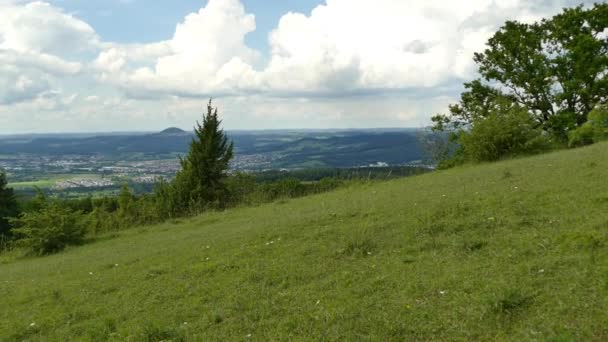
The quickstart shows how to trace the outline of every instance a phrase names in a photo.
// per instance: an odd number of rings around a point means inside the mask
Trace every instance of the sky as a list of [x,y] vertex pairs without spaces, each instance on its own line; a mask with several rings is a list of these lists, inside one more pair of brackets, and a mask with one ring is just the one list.
[[463,83],[477,77],[472,53],[482,51],[488,39],[507,20],[531,22],[559,13],[563,7],[578,5],[581,1],[563,0],[202,0],[48,0],[44,1],[0,0],[0,134],[60,132],[156,131],[173,126],[190,129],[201,116],[208,100],[212,97],[227,129],[423,127],[429,125],[431,115],[446,111],[449,104],[458,101]]

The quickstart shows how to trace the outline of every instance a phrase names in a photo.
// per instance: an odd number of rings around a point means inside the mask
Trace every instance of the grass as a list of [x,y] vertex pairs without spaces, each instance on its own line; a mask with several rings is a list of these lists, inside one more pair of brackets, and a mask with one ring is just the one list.
[[608,341],[608,144],[600,144],[586,148],[491,164],[461,168],[387,182],[363,184],[325,194],[250,208],[242,208],[123,232],[116,236],[45,258],[27,259],[2,256],[0,267],[0,341],[156,341],[287,340],[470,341],[475,340],[510,341]]

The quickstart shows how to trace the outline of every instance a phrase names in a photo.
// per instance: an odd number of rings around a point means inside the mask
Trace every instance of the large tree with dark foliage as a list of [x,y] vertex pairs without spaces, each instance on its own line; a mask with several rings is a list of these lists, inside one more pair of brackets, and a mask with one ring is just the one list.
[[599,104],[605,104],[608,100],[608,40],[606,36],[608,25],[608,4],[602,3],[589,8],[581,6],[567,9],[552,18],[531,24],[509,21],[488,41],[488,49],[474,56],[481,78],[466,84],[459,104],[451,106],[449,115],[438,115],[433,118],[436,129],[460,128],[471,125],[476,119],[483,118],[496,109],[496,105],[507,100],[518,106],[526,108],[538,128],[550,133],[559,140],[565,141],[568,132],[586,123],[588,114]]
[[10,226],[8,218],[18,216],[19,211],[18,208],[18,204],[12,188],[8,188],[7,184],[8,186],[6,175],[4,172],[0,171],[0,237],[9,235],[11,226]]
[[221,121],[218,116],[218,108],[213,108],[211,99],[207,106],[207,111],[204,115],[202,123],[197,122],[195,129],[195,136],[191,143],[188,155],[181,160],[182,169],[176,177],[174,185],[179,201],[182,210],[199,210],[207,206],[222,206],[227,196],[225,181],[229,167],[229,163],[233,156],[233,143],[229,141],[227,136],[220,127]]

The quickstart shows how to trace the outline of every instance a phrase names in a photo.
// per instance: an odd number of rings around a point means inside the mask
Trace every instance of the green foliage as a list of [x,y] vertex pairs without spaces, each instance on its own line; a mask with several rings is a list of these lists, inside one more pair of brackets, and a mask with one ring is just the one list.
[[123,183],[120,191],[117,197],[118,205],[118,211],[117,213],[120,218],[120,221],[123,226],[128,227],[132,226],[137,220],[137,210],[136,205],[137,205],[135,197],[131,191],[126,183]]
[[11,219],[11,223],[16,227],[13,231],[17,239],[16,244],[38,255],[48,254],[60,251],[69,245],[76,245],[82,243],[86,232],[81,220],[81,214],[77,213],[53,203],[49,205],[37,212],[30,212],[22,214],[19,218]]
[[228,143],[228,138],[220,127],[221,121],[218,117],[218,110],[213,108],[210,100],[207,106],[207,112],[203,117],[202,126],[198,121],[195,130],[195,137],[191,143],[189,153],[181,162],[182,170],[178,173],[174,182],[176,194],[182,211],[187,208],[191,211],[201,210],[209,206],[216,207],[223,207],[228,196],[225,181],[229,167],[229,163],[233,156],[233,143]]
[[32,212],[39,211],[44,208],[48,205],[48,199],[45,193],[40,188],[36,188],[36,192],[35,196],[31,199],[21,204],[23,212]]
[[236,206],[240,204],[252,204],[247,202],[249,202],[251,194],[255,192],[257,185],[254,177],[244,173],[238,172],[228,177],[225,183],[229,197],[227,202],[231,206]]
[[460,133],[458,140],[465,156],[469,159],[476,162],[495,161],[508,156],[512,156],[537,153],[547,149],[549,143],[540,130],[535,128],[535,124],[524,108],[516,106],[499,110],[493,110],[486,118],[478,118],[473,121],[470,131],[464,131]]
[[569,134],[569,147],[575,147],[587,145],[604,140],[608,139],[608,105],[598,105],[594,110],[590,112],[587,122]]
[[92,212],[88,214],[85,221],[88,233],[93,235],[97,235],[104,234],[110,232],[114,232],[126,227],[123,223],[122,225],[119,217],[114,213],[109,212],[107,209],[102,206],[96,206]]
[[489,39],[487,50],[475,54],[474,58],[482,78],[465,84],[466,91],[462,94],[460,103],[450,107],[450,115],[438,115],[433,118],[435,130],[459,130],[490,114],[498,103],[505,100],[524,108],[537,125],[561,142],[568,141],[568,132],[580,126],[587,121],[587,117],[596,104],[605,100],[605,94],[608,87],[608,41],[600,36],[608,25],[608,4],[598,3],[589,8],[581,6],[565,10],[554,17],[530,24],[509,21]]
[[569,133],[569,137],[568,146],[571,147],[579,147],[589,145],[594,143],[594,130],[592,125],[585,124],[580,127]]
[[[457,145],[449,133],[432,129],[430,130],[424,130],[418,133],[418,144],[423,153],[425,162],[434,165],[440,165],[453,157],[457,149]],[[438,121],[437,124],[441,126],[444,122]],[[434,120],[442,120],[438,117],[434,117]]]
[[[0,169],[0,244],[7,238],[10,234],[11,226],[9,222],[9,218],[16,217],[19,213],[19,209],[17,201],[13,191],[13,189],[7,187],[8,182],[7,181],[6,174]],[[2,246],[0,245],[0,250]]]

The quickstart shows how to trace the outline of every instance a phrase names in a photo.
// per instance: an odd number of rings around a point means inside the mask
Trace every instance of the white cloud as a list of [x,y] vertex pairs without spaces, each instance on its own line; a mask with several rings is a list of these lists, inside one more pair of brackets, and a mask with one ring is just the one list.
[[475,76],[472,54],[483,49],[486,41],[505,20],[514,19],[531,21],[555,12],[569,1],[556,1],[545,3],[532,3],[522,0],[474,0],[463,2],[436,0],[403,1],[399,0],[328,0],[308,14],[288,13],[281,18],[277,28],[269,34],[270,54],[267,64],[257,71],[253,66],[260,54],[245,45],[245,36],[256,28],[254,16],[246,13],[239,0],[211,0],[199,12],[190,14],[177,27],[173,38],[156,46],[157,55],[146,60],[149,65],[133,57],[123,49],[110,48],[98,55],[97,64],[104,71],[103,78],[128,89],[130,94],[143,97],[161,94],[188,96],[266,94],[270,96],[339,97],[364,93],[436,87],[456,79],[464,80]]
[[81,71],[82,67],[81,63],[65,61],[58,57],[53,55],[27,52],[18,52],[14,50],[6,50],[0,49],[0,64],[11,65],[21,69],[35,69],[42,72],[62,76],[75,74]]
[[60,56],[66,53],[90,49],[98,44],[99,40],[93,29],[86,23],[45,2],[36,1],[22,5],[0,4],[0,9],[2,13],[2,21],[0,21],[0,48],[14,50],[20,52],[30,52],[45,53]]
[[186,16],[183,22],[177,25],[173,38],[168,41],[148,45],[116,47],[112,46],[101,53],[96,60],[96,66],[104,71],[102,78],[128,88],[134,93],[147,92],[156,92],[185,95],[198,95],[224,91],[230,92],[243,88],[253,88],[256,84],[256,74],[251,66],[259,57],[259,53],[245,45],[245,35],[255,30],[255,17],[251,14],[247,14],[239,0],[210,0],[208,4],[199,11]]
[[34,99],[50,89],[50,86],[48,81],[38,75],[31,73],[25,73],[9,66],[3,65],[5,66],[0,66],[0,105],[10,105]]
[[71,54],[75,55],[85,50],[94,51],[98,44],[98,39],[93,29],[84,22],[47,3],[35,1],[23,4],[15,1],[0,1],[0,10],[2,17],[0,24],[0,105],[22,104],[29,101],[43,109],[57,108],[56,104],[69,105],[73,100],[58,100],[57,94],[61,93],[62,84],[70,77],[78,74],[84,69],[80,61],[71,61],[67,58]]
[[[327,0],[325,4],[318,7],[308,16],[297,13],[290,13],[284,16],[270,37],[272,56],[264,75],[272,90],[282,91],[334,93],[338,94],[353,89],[376,89],[381,92],[387,89],[402,89],[435,87],[454,78],[466,79],[472,77],[475,70],[472,60],[473,52],[483,50],[486,40],[508,19],[529,20],[548,14],[560,5],[556,0],[546,6],[532,6],[528,0],[482,0],[460,1],[428,0],[411,1],[391,0]],[[492,20],[481,20],[477,18],[489,18]]]
[[[427,0],[327,0],[310,13],[286,13],[268,36],[270,51],[256,51],[246,44],[246,36],[256,29],[255,16],[246,12],[240,0],[211,0],[200,10],[185,17],[169,40],[138,44],[121,44],[103,41],[89,24],[57,7],[41,1],[0,0],[0,126],[12,122],[41,122],[41,130],[54,126],[85,130],[108,129],[117,122],[126,125],[143,121],[160,125],[171,124],[187,126],[197,118],[201,103],[200,98],[223,96],[220,105],[225,107],[226,124],[236,128],[419,125],[456,98],[463,81],[475,76],[472,54],[482,49],[487,40],[506,19],[531,21],[557,13],[564,6],[577,4],[572,0],[479,0],[457,1]],[[38,120],[21,120],[23,115]]]

